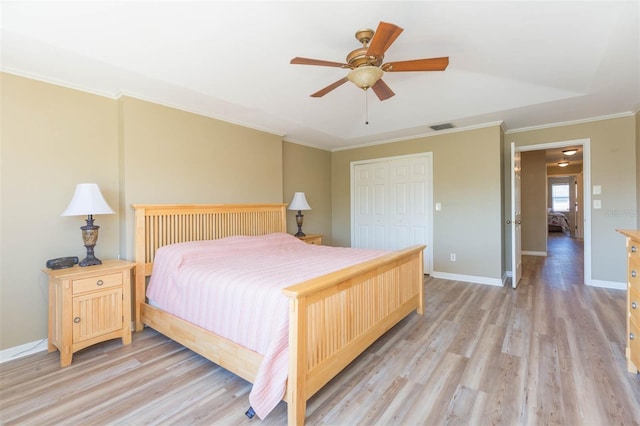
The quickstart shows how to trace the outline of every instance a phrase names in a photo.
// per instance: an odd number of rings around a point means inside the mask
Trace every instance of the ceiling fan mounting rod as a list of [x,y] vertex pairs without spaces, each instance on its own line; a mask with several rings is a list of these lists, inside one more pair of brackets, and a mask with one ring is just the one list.
[[374,30],[366,28],[365,29],[361,29],[359,30],[355,33],[355,37],[358,41],[362,43],[366,49],[367,45],[373,37],[374,33]]

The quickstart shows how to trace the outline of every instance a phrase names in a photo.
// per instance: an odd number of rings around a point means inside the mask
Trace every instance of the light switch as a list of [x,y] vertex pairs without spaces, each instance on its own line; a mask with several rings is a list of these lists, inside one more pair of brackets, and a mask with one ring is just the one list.
[[593,200],[593,208],[596,209],[600,209],[601,207],[601,200],[597,199],[599,200]]
[[437,211],[441,211],[441,204],[440,202],[436,202],[435,206],[435,210]]
[[596,195],[602,194],[601,193],[601,186],[599,185],[594,185],[593,188],[593,194]]

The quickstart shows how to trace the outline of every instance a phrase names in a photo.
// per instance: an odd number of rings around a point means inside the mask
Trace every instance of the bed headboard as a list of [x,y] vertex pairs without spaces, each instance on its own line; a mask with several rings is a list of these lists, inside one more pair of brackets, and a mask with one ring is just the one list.
[[191,205],[179,204],[163,205],[133,205],[135,212],[135,260],[139,268],[144,264],[144,276],[150,276],[156,251],[161,247],[165,245],[182,242],[217,239],[235,235],[261,235],[277,232],[286,232],[286,204],[197,204]]

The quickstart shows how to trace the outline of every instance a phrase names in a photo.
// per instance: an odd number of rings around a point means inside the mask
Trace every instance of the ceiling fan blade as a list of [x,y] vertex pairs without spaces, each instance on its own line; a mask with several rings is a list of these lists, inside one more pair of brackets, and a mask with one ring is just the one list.
[[345,68],[349,68],[348,64],[329,61],[319,60],[306,58],[296,57],[290,61],[290,64],[313,65]]
[[380,22],[377,29],[374,34],[367,51],[367,55],[377,57],[383,56],[386,51],[397,38],[403,30],[403,29],[393,24],[384,22]]
[[313,97],[321,97],[340,86],[349,80],[345,77],[341,79],[322,89],[309,96]]
[[380,100],[383,101],[395,95],[395,94],[384,81],[380,79],[371,87],[375,93]]
[[381,68],[386,72],[420,71],[442,71],[447,68],[449,61],[449,57],[439,57],[441,58],[436,58],[412,60],[395,62],[384,63]]

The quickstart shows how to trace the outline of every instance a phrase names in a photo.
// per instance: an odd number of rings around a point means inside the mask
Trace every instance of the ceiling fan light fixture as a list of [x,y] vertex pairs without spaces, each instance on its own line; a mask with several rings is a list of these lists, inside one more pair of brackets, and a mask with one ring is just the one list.
[[377,81],[381,79],[383,75],[383,71],[379,67],[366,65],[358,67],[350,71],[346,78],[360,88],[365,90],[373,86]]
[[569,163],[568,161],[562,161],[558,163],[558,166],[561,167],[566,167],[570,164]]
[[575,155],[576,154],[578,150],[576,149],[567,149],[562,151],[564,155],[569,156]]

